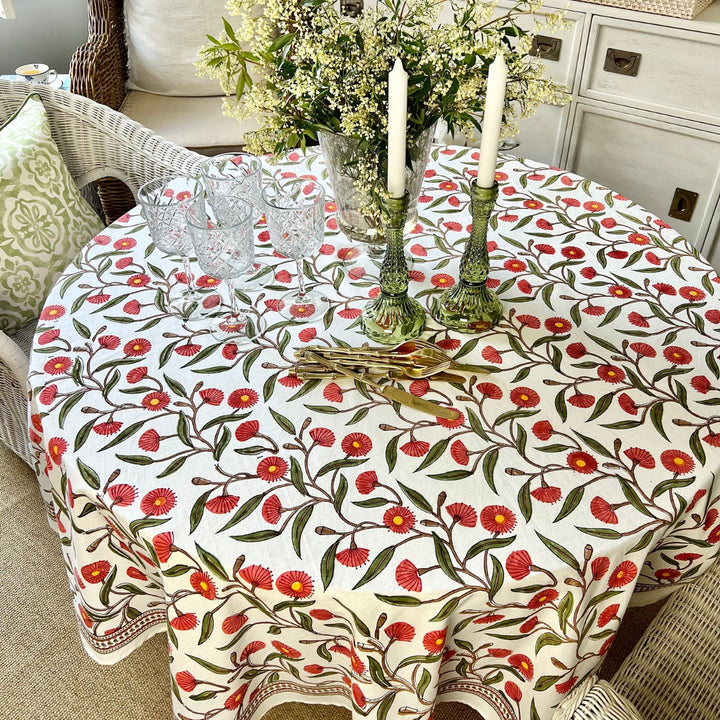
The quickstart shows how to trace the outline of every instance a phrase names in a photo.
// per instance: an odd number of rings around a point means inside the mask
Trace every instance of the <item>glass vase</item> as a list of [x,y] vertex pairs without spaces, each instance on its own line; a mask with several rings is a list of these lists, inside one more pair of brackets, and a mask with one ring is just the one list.
[[[337,217],[339,228],[350,240],[375,245],[384,242],[383,233],[384,222],[379,205],[370,202],[370,191],[358,182],[358,162],[360,155],[357,138],[325,131],[318,131],[318,138],[325,161],[337,209]],[[408,211],[404,232],[409,232],[416,225],[418,216],[417,207],[435,130],[434,124],[415,139],[408,138],[408,153],[412,164],[411,168],[406,167],[406,189],[409,199]]]

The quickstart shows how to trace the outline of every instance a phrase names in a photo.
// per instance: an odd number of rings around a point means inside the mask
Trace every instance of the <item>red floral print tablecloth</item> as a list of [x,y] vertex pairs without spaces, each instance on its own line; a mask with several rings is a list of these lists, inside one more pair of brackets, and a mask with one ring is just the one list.
[[[169,290],[185,281],[178,264],[153,246],[139,209],[127,214],[91,242],[58,282],[42,313],[31,361],[32,430],[44,500],[62,541],[84,644],[100,663],[120,659],[155,631],[167,630],[176,718],[248,718],[288,699],[346,705],[356,716],[429,718],[436,699],[461,699],[490,718],[548,719],[562,696],[601,662],[634,591],[651,591],[694,579],[717,555],[720,538],[720,285],[717,273],[664,223],[613,191],[556,168],[508,158],[497,173],[500,193],[489,236],[492,285],[506,308],[501,324],[480,336],[454,334],[430,322],[425,337],[467,362],[488,364],[494,372],[451,384],[424,379],[401,383],[409,392],[459,409],[461,418],[452,422],[418,414],[350,381],[297,380],[288,375],[294,348],[312,344],[363,343],[357,319],[367,299],[378,292],[377,278],[342,265],[349,242],[338,232],[332,199],[328,200],[325,242],[304,272],[332,301],[332,310],[316,325],[285,322],[276,311],[278,298],[294,281],[294,262],[273,254],[265,226],[257,226],[258,252],[275,265],[264,290],[240,297],[263,333],[249,346],[220,345],[197,322],[186,325],[164,311]],[[427,170],[418,224],[409,235],[411,293],[424,305],[455,280],[470,221],[468,187],[477,159],[472,148],[435,147]],[[319,153],[295,154],[266,172],[326,177]],[[219,284],[198,272],[201,287]]]

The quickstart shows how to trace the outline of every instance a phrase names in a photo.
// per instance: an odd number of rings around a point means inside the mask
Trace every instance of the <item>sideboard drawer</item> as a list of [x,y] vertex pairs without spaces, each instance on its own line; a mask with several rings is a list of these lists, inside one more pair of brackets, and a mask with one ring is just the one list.
[[716,123],[720,121],[720,36],[603,17],[594,17],[592,21],[587,59],[581,82],[580,95],[589,98],[631,106],[703,122]]
[[[602,184],[624,195],[666,222],[700,249],[710,225],[720,187],[720,135],[683,127],[652,118],[579,103],[572,122],[572,137],[567,159],[568,169]],[[695,208],[689,221],[673,218],[669,213],[677,188],[697,194]]]

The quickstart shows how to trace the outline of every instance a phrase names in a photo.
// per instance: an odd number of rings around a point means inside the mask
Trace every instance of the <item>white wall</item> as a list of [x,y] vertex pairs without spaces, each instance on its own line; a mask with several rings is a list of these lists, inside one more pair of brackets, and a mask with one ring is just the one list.
[[67,73],[71,56],[77,47],[87,41],[87,0],[12,0],[16,18],[11,20],[0,19],[0,74],[12,74],[19,65],[31,62],[43,62],[54,68],[60,73]]

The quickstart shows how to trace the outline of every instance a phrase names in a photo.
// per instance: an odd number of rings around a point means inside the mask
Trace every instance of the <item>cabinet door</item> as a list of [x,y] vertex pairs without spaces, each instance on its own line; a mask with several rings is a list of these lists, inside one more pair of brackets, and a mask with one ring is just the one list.
[[[700,249],[708,232],[720,189],[720,135],[663,122],[651,117],[579,103],[575,109],[566,165],[568,169],[619,192],[665,221]],[[697,194],[696,206],[689,221],[671,217],[670,211],[677,188]]]

